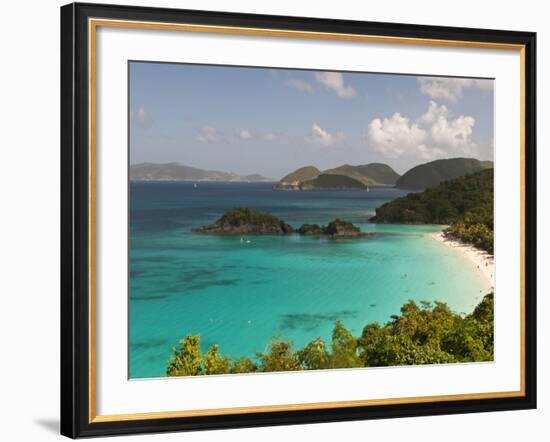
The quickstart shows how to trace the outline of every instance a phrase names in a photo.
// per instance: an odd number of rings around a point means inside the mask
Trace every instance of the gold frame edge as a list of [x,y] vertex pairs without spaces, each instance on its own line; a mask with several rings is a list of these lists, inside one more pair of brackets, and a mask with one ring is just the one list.
[[[134,21],[88,18],[89,52],[88,62],[89,110],[89,230],[88,234],[89,244],[89,371],[89,405],[88,422],[93,423],[191,417],[306,410],[319,410],[331,408],[341,408],[451,401],[523,397],[525,393],[525,256],[525,114],[525,45],[467,41],[396,37],[356,34],[334,33],[257,28]],[[293,404],[271,405],[225,408],[101,415],[96,413],[96,320],[96,286],[95,282],[96,268],[96,139],[96,31],[99,26],[108,27],[195,32],[276,37],[285,37],[378,43],[452,47],[519,51],[520,55],[520,169],[521,207],[520,247],[520,389],[516,391],[507,391],[427,396]]]

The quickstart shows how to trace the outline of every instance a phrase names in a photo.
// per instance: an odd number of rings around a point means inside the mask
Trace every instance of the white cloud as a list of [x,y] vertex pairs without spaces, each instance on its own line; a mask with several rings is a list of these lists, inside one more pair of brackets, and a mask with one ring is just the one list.
[[437,103],[430,99],[428,111],[419,118],[419,122],[425,124],[431,124],[435,122],[441,116],[447,118],[449,111],[445,105],[438,106]]
[[479,154],[478,146],[472,139],[473,129],[476,121],[473,117],[462,115],[454,119],[450,118],[448,109],[445,105],[438,106],[436,102],[430,101],[428,110],[415,122],[397,112],[388,118],[375,118],[368,124],[368,141],[371,148],[389,158],[406,157],[427,160],[457,156],[475,156]]
[[239,131],[238,136],[241,140],[246,140],[246,141],[250,140],[265,141],[272,141],[275,139],[275,135],[271,132],[266,132],[254,131],[247,129],[243,129]]
[[473,142],[471,138],[475,121],[474,117],[462,115],[454,120],[449,120],[443,117],[439,117],[435,123],[430,127],[430,135],[434,144],[448,149],[448,150],[467,155],[475,155],[477,151],[477,145]]
[[252,138],[253,138],[253,136],[251,132],[248,130],[244,129],[239,132],[239,138],[243,139],[244,140],[248,140]]
[[310,83],[297,79],[289,79],[286,83],[287,85],[303,92],[309,93],[313,93],[313,87]]
[[137,111],[131,111],[130,114],[130,119],[137,122],[139,124],[143,126],[147,125],[150,121],[149,116],[145,109],[144,105],[141,105],[138,109]]
[[333,134],[332,134],[325,130],[315,123],[311,128],[309,136],[306,137],[306,141],[310,143],[325,146],[330,146],[341,142],[344,138],[344,133],[339,131]]
[[241,140],[242,141],[264,141],[268,142],[272,141],[277,137],[271,132],[266,132],[256,131],[244,128],[239,130],[225,130],[210,126],[202,126],[193,139],[202,143],[230,143]]
[[144,106],[142,104],[138,110],[137,115],[137,119],[142,123],[144,123],[147,117]]
[[464,90],[468,88],[475,88],[487,92],[493,90],[493,80],[472,79],[450,78],[428,77],[418,77],[417,80],[420,85],[420,91],[434,99],[443,99],[451,102],[455,102],[462,98]]
[[200,142],[207,143],[213,143],[217,142],[222,141],[222,136],[218,129],[210,126],[203,126],[200,130],[198,134],[196,135],[195,140]]
[[345,86],[344,78],[342,74],[337,72],[316,72],[314,75],[317,82],[318,82],[334,92],[341,98],[347,99],[352,98],[356,95],[355,89],[350,86]]
[[427,135],[426,131],[418,126],[416,123],[410,123],[409,119],[403,116],[399,113],[394,113],[392,117],[383,119],[377,118],[371,121],[368,126],[368,135],[369,143],[372,148],[390,158],[396,158],[416,149],[426,141]]
[[428,147],[424,144],[418,146],[417,149],[419,158],[424,160],[429,161],[439,158],[445,158],[445,152],[441,149],[434,147]]

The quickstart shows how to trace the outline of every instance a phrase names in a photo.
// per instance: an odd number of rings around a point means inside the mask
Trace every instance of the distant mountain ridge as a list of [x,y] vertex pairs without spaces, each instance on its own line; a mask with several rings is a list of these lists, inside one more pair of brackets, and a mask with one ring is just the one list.
[[390,166],[382,163],[372,163],[356,166],[345,164],[338,167],[321,171],[317,168],[311,165],[300,168],[290,173],[284,177],[274,186],[274,190],[312,190],[335,189],[348,189],[365,188],[369,185],[394,185],[399,176]]
[[[408,189],[425,189],[434,187],[443,182],[490,168],[494,166],[492,161],[482,161],[472,158],[452,158],[429,162],[415,166],[401,176],[387,164],[381,163],[371,163],[357,166],[346,164],[333,168],[321,170],[311,165],[300,168],[288,174],[273,186],[273,190],[319,190],[342,189],[363,189],[371,185],[382,185]],[[130,180],[135,181],[212,181],[235,182],[271,182],[276,180],[257,174],[241,175],[229,172],[201,169],[174,162],[169,163],[143,163],[130,165]]]
[[238,174],[218,171],[205,170],[188,166],[179,163],[173,162],[171,163],[145,163],[135,164],[130,166],[130,180],[135,181],[226,181],[263,182],[275,181],[259,174],[251,174],[243,176]]
[[457,178],[466,175],[478,172],[485,169],[493,168],[493,161],[482,161],[472,158],[453,158],[438,160],[415,166],[400,177],[396,182],[395,187],[409,189],[425,189],[437,186],[442,182]]

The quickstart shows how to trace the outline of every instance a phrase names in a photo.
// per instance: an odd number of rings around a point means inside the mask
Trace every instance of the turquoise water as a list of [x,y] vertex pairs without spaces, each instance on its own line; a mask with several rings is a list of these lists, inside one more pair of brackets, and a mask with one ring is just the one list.
[[[196,189],[192,183],[131,183],[130,232],[129,360],[131,378],[162,376],[172,347],[189,333],[201,335],[203,350],[217,342],[222,353],[236,357],[251,356],[264,350],[270,339],[277,337],[289,339],[299,348],[318,336],[329,341],[334,321],[339,318],[357,336],[365,324],[374,321],[385,323],[409,299],[447,302],[456,312],[470,312],[482,297],[482,280],[473,267],[454,251],[431,238],[431,234],[441,229],[437,226],[376,225],[367,222],[377,206],[408,192],[385,188],[375,188],[370,191],[322,192],[272,192],[270,183],[199,183]],[[231,207],[251,207],[270,212],[297,227],[305,222],[325,223],[337,217],[350,221],[369,232],[381,232],[380,236],[355,240],[332,240],[297,236],[248,236],[244,242],[237,236],[216,236],[191,233],[191,228],[213,222]]]

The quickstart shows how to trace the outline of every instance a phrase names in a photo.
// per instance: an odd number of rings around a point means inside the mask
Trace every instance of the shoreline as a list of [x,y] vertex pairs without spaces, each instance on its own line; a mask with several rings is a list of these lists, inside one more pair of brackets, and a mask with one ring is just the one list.
[[494,291],[495,280],[494,261],[494,257],[488,254],[487,252],[480,250],[473,246],[456,240],[446,238],[442,232],[439,232],[430,236],[434,239],[461,254],[462,257],[470,262],[476,271],[481,275],[484,282],[483,289],[485,294]]

